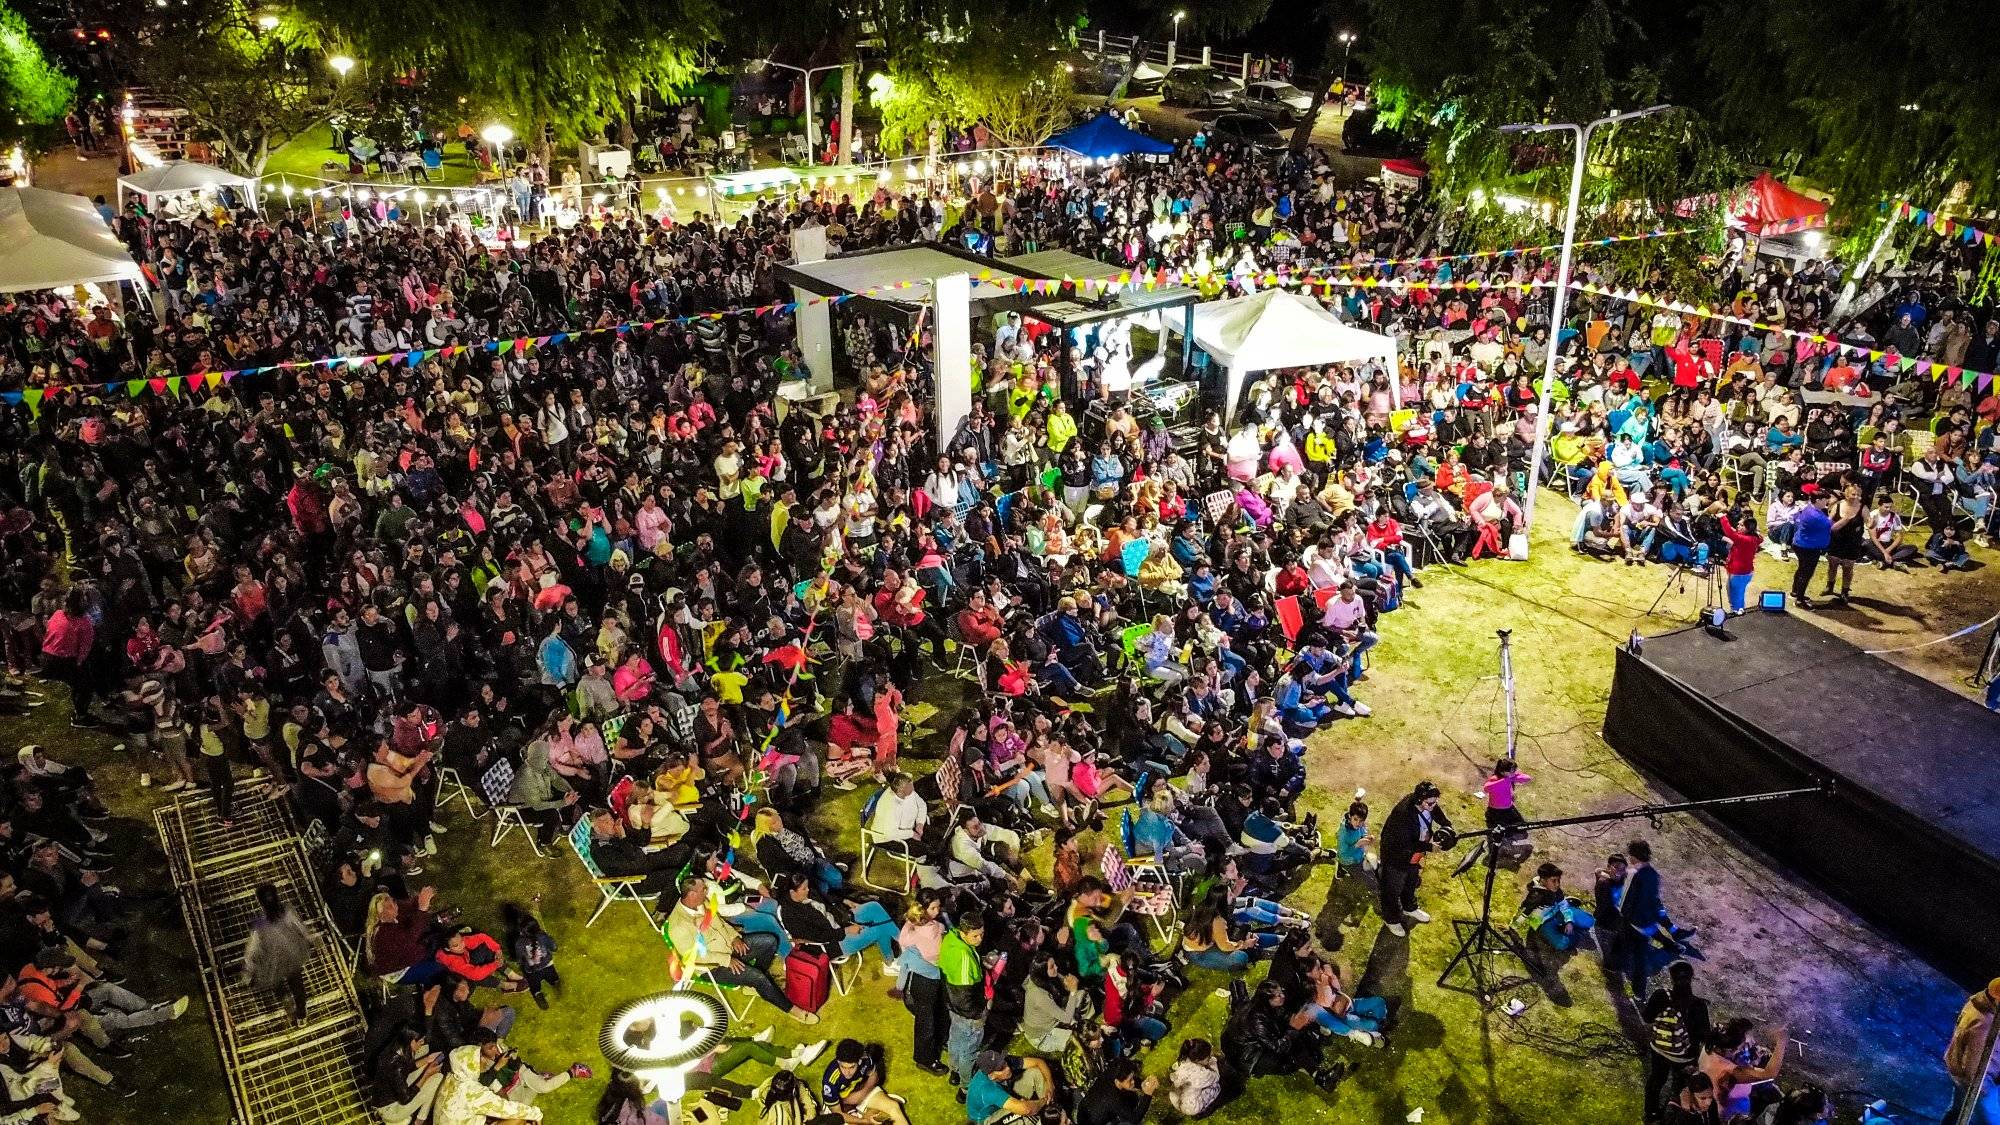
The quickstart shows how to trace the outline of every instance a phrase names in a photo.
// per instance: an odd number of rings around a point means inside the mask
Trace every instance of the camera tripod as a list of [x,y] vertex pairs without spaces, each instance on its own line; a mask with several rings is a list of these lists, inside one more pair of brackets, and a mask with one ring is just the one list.
[[1653,616],[1670,593],[1677,595],[1686,594],[1689,577],[1699,580],[1703,585],[1703,600],[1695,620],[1702,623],[1711,623],[1715,609],[1727,609],[1726,577],[1721,567],[1711,563],[1700,569],[1692,562],[1674,563],[1659,593],[1649,607],[1645,616]]
[[1460,864],[1456,874],[1461,874],[1484,857],[1486,869],[1480,916],[1477,921],[1458,919],[1453,924],[1460,936],[1460,945],[1438,978],[1438,987],[1445,987],[1461,964],[1469,968],[1473,992],[1484,1006],[1490,1006],[1501,991],[1529,981],[1500,979],[1491,960],[1495,954],[1509,954],[1532,973],[1539,972],[1538,963],[1528,950],[1525,941],[1509,927],[1496,926],[1493,921],[1493,903],[1498,867],[1496,839],[1503,835],[1572,826],[1640,818],[1655,819],[1664,815],[1727,805],[1754,803],[1827,792],[1830,786],[1818,786],[1668,804],[1644,805],[1614,812],[1523,823],[1464,834],[1460,839],[1478,839],[1475,851]]

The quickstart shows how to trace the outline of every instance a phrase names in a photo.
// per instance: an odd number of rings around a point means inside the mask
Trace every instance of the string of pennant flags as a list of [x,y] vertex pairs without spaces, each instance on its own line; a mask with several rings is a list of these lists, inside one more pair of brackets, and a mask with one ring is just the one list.
[[[1425,267],[1447,262],[1503,258],[1560,251],[1562,243],[1425,257],[1367,259],[1359,262],[1338,264],[1334,269],[1374,269],[1406,265]],[[1574,243],[1576,249],[1607,246],[1621,243],[1677,237],[1699,233],[1699,227],[1658,228],[1642,233],[1583,240]]]
[[1969,245],[1980,245],[1990,248],[2000,244],[2000,236],[1941,216],[1934,211],[1917,207],[1904,200],[1897,200],[1893,204],[1883,203],[1883,208],[1892,210],[1893,217],[1923,225],[1943,237]]
[[[123,391],[127,396],[211,393],[240,379],[301,370],[352,371],[374,366],[415,369],[427,361],[480,353],[502,356],[564,346],[577,338],[627,335],[672,325],[720,321],[730,317],[790,314],[807,307],[845,304],[859,297],[878,297],[929,285],[928,281],[903,280],[849,293],[623,323],[535,336],[521,336],[446,347],[290,361],[236,369],[105,382],[72,382],[0,392],[0,404],[26,406],[34,417],[49,398],[65,395],[112,397]],[[1329,276],[1319,269],[1280,267],[1260,272],[1242,273],[1167,269],[1126,270],[1107,278],[1025,278],[982,270],[974,276],[983,284],[1029,294],[1059,294],[1066,286],[1081,292],[1184,285],[1216,280],[1260,284],[1267,288],[1289,285],[1335,289],[1471,292],[1554,288],[1554,281],[1437,280],[1418,278]],[[1569,287],[1585,294],[1735,325],[1810,343],[1823,355],[1839,349],[1854,358],[1923,377],[1954,380],[1985,393],[1996,374],[1897,354],[1893,349],[1875,349],[1637,291],[1576,280]]]

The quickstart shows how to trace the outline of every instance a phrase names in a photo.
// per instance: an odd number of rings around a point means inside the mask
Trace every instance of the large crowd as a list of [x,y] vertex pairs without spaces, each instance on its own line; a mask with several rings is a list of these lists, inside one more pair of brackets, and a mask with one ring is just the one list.
[[[1313,730],[1366,717],[1378,625],[1433,568],[1504,553],[1518,530],[1545,349],[1562,356],[1550,482],[1579,498],[1573,544],[1607,559],[1723,567],[1737,610],[1758,550],[1797,553],[1802,584],[1824,558],[1836,600],[1861,564],[1959,566],[1992,529],[1994,401],[1797,348],[1790,338],[1588,297],[1551,327],[1547,288],[1331,288],[1328,301],[1405,341],[1401,402],[1379,363],[1264,374],[1237,412],[1177,433],[1112,387],[1115,343],[1081,353],[1079,395],[1061,394],[1055,343],[1010,321],[980,343],[981,395],[941,449],[932,432],[922,336],[853,316],[841,341],[857,387],[824,413],[778,409],[777,386],[800,366],[785,315],[670,318],[779,302],[790,228],[820,223],[842,249],[936,238],[1076,252],[1246,284],[1283,231],[1284,262],[1404,279],[1546,280],[1554,266],[1536,255],[1398,264],[1420,239],[1425,209],[1376,188],[1342,188],[1324,164],[1195,144],[1165,162],[1028,176],[945,204],[914,190],[761,202],[728,221],[659,222],[628,213],[492,250],[462,228],[361,212],[316,230],[303,215],[222,211],[174,221],[127,209],[114,226],[159,276],[165,312],[86,310],[55,293],[0,311],[0,392],[240,370],[296,360],[472,346],[410,363],[281,368],[175,394],[57,394],[0,415],[7,672],[64,684],[76,727],[108,729],[157,791],[204,788],[226,823],[250,786],[289,802],[325,850],[324,900],[378,994],[363,1070],[382,1120],[453,1125],[540,1119],[536,1098],[591,1071],[518,1056],[506,1041],[522,1000],[561,1002],[557,943],[507,887],[433,889],[442,793],[517,819],[539,851],[644,903],[666,936],[676,979],[815,1025],[833,978],[879,971],[913,1017],[909,1043],[729,1041],[693,1070],[688,1098],[771,1122],[907,1122],[897,1064],[949,1077],[970,1121],[1136,1125],[1158,1100],[1200,1117],[1267,1075],[1304,1074],[1327,1089],[1397,1031],[1397,1017],[1284,901],[1315,863],[1369,886],[1390,935],[1431,921],[1418,891],[1454,829],[1430,782],[1325,824],[1299,809]],[[91,778],[30,747],[9,770],[0,855],[0,1076],[14,1105],[70,1115],[61,1069],[104,1083],[124,1033],[182,1013],[122,989],[115,964],[141,901],[110,886]],[[1708,1012],[1644,839],[1581,879],[1541,862],[1515,918],[1539,949],[1596,948],[1648,1019],[1647,1117],[1682,1122],[1822,1120],[1823,1092],[1777,1089],[1787,1039]],[[1912,286],[1847,334],[1981,370],[2000,366],[2000,330],[1938,282]],[[1740,311],[1805,331],[1823,329],[1838,272],[1728,258],[1715,268]],[[246,975],[304,1008],[299,907],[266,893]],[[1144,1068],[1177,996],[1203,971],[1233,982],[1227,1031]],[[675,1120],[628,1074],[611,1074],[597,1120],[615,1125]],[[825,791],[867,787],[858,853],[817,831]],[[1524,773],[1501,761],[1475,799],[1507,845]],[[918,696],[948,707],[936,765],[902,760]],[[660,326],[503,353],[476,345],[637,321]],[[975,685],[962,703],[935,688],[946,673]],[[1889,501],[1910,490],[1924,533]]]

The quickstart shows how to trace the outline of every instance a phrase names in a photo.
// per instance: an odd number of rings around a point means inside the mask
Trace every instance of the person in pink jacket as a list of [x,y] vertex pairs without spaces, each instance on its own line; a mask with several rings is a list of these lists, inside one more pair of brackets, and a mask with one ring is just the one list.
[[45,626],[42,647],[47,675],[66,684],[70,689],[72,705],[72,726],[88,728],[100,725],[90,711],[95,697],[94,678],[88,665],[95,638],[95,624],[87,614],[82,591],[72,589],[66,595],[62,607],[52,614]]

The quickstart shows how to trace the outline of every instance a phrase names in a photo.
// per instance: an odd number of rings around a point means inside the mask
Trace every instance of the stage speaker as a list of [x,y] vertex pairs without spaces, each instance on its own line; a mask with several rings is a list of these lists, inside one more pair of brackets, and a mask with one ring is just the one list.
[[1767,590],[1760,592],[1759,607],[1763,611],[1771,613],[1784,613],[1788,607],[1788,596],[1786,592],[1781,590]]

